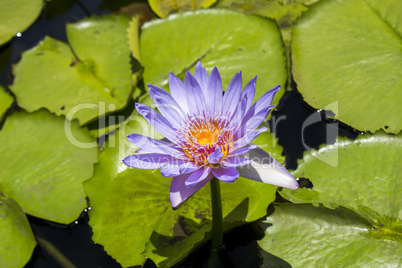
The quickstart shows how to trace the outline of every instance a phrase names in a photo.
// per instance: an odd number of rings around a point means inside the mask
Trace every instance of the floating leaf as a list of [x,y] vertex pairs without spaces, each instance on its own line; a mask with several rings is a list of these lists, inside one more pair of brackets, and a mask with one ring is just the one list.
[[284,204],[275,206],[275,212],[265,220],[261,224],[266,231],[266,235],[259,243],[263,250],[262,255],[264,259],[262,267],[370,267],[401,267],[402,233],[397,234],[394,241],[381,236],[377,236],[370,223],[360,216],[345,208],[339,208],[333,210],[322,207],[314,207],[310,205],[296,205]]
[[247,0],[222,0],[218,2],[217,7],[224,7],[228,8],[242,10],[254,14],[256,14],[273,19],[276,21],[281,28],[288,27],[294,24],[297,18],[299,18],[303,12],[305,12],[311,4],[319,0],[273,0],[269,1],[263,0],[255,0],[251,1]]
[[52,221],[67,224],[75,220],[87,205],[86,198],[82,185],[83,181],[91,177],[93,172],[93,165],[97,160],[97,144],[89,135],[88,131],[79,127],[76,121],[71,122],[61,117],[57,117],[43,110],[30,114],[23,112],[14,113],[8,117],[5,124],[0,132],[0,162],[3,166],[0,170],[0,180],[1,190],[5,197],[10,197],[17,201],[25,213]]
[[375,1],[371,0],[334,0],[332,1],[321,1],[312,7],[298,22],[293,31],[293,74],[299,90],[307,103],[316,108],[324,108],[328,105],[336,102],[338,106],[338,112],[334,117],[358,130],[373,132],[382,128],[387,132],[398,133],[402,128],[402,107],[400,103],[402,99],[402,51],[402,6],[398,0]]
[[28,262],[36,244],[33,234],[26,216],[16,202],[11,198],[4,198],[0,189],[0,238],[1,242],[0,247],[0,266],[9,268],[16,267],[23,267]]
[[149,3],[151,7],[151,8],[159,17],[164,18],[168,16],[169,14],[174,13],[180,13],[184,11],[195,10],[201,8],[207,8],[214,4],[217,0],[196,0],[194,1],[190,0],[150,0]]
[[321,203],[330,208],[341,206],[349,208],[360,213],[362,206],[367,207],[384,216],[402,219],[402,201],[400,197],[402,186],[402,168],[400,164],[402,160],[402,139],[401,135],[387,135],[381,132],[374,135],[368,134],[361,135],[353,141],[340,137],[334,145],[324,145],[319,150],[305,155],[303,160],[293,174],[296,177],[307,177],[313,184],[313,189],[301,189],[294,191],[283,190],[280,194],[294,202],[309,202],[316,204]]
[[[126,135],[134,132],[153,137],[160,138],[142,117],[133,116],[129,122],[118,130],[115,135],[110,135],[108,141],[99,156],[100,161],[96,167],[93,178],[84,184],[85,189],[91,201],[90,222],[93,232],[93,240],[97,243],[102,244],[108,253],[124,266],[142,265],[148,256],[161,267],[171,266],[182,259],[192,250],[210,237],[211,217],[209,185],[205,186],[177,210],[173,211],[170,204],[169,193],[171,178],[161,177],[159,170],[142,170],[129,168],[122,163],[123,158],[133,153],[138,149],[128,142]],[[265,215],[268,204],[274,200],[276,187],[241,178],[231,184],[221,183],[223,202],[224,228],[227,230],[244,223],[256,220]],[[280,155],[282,150],[269,132],[258,141],[258,145],[272,145],[268,150],[274,155]]]
[[13,102],[13,97],[7,93],[1,85],[0,86],[0,120],[1,120],[8,109],[9,109]]
[[138,16],[133,16],[131,20],[127,29],[127,36],[129,48],[134,58],[136,58],[139,62],[141,61],[140,57],[139,44],[139,23],[140,17]]
[[0,1],[0,45],[6,42],[9,40],[19,32],[22,32],[30,26],[35,20],[38,17],[43,6],[43,0],[14,0],[12,1]]
[[66,115],[70,119],[78,119],[81,125],[106,113],[123,108],[131,95],[131,81],[130,52],[127,45],[126,31],[130,19],[124,16],[105,16],[88,18],[76,23],[67,25],[67,33],[72,52],[67,44],[48,37],[36,47],[23,53],[21,61],[14,68],[15,78],[14,85],[10,87],[15,94],[19,105],[28,111],[32,112],[43,107],[58,115]]
[[[142,63],[145,68],[144,75],[145,82],[167,89],[168,75],[171,72],[183,79],[186,70],[193,71],[198,60],[202,61],[203,66],[210,72],[213,67],[217,66],[222,77],[222,81],[225,89],[235,73],[242,71],[243,77],[243,85],[258,74],[256,93],[256,98],[260,97],[269,89],[279,84],[283,86],[286,80],[286,72],[284,52],[279,30],[274,22],[261,17],[223,9],[209,9],[183,13],[179,15],[174,15],[164,20],[156,20],[144,25],[140,40],[140,46]],[[281,89],[274,98],[273,104],[277,104],[285,89]],[[159,44],[171,44],[162,46]]]

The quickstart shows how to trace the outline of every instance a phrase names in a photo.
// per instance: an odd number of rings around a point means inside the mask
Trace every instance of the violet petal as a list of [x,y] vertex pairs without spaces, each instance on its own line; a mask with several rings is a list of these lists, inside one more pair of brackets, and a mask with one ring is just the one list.
[[276,94],[277,91],[280,90],[281,85],[278,85],[267,92],[261,97],[257,100],[255,104],[256,106],[255,110],[255,114],[257,114],[264,110],[267,110],[269,106],[270,106],[275,94]]
[[257,76],[256,77],[250,80],[244,88],[241,93],[241,97],[242,101],[244,98],[246,101],[246,113],[247,111],[251,105],[254,98],[255,93]]
[[225,153],[222,153],[220,148],[218,147],[216,147],[214,152],[210,154],[207,158],[208,162],[212,164],[214,164],[218,163],[220,159],[221,159],[224,154]]
[[244,147],[238,149],[231,152],[230,152],[228,157],[240,155],[246,154],[247,153],[251,150],[257,148],[257,145],[251,144],[251,145]]
[[208,73],[205,68],[202,67],[202,65],[200,61],[197,62],[195,70],[194,73],[194,75],[198,82],[201,87],[205,100],[208,96],[208,91],[209,77]]
[[168,154],[181,159],[187,159],[187,156],[183,153],[182,149],[177,148],[175,144],[161,140],[153,139],[149,137],[139,134],[133,133],[127,136],[128,140],[136,146],[142,149],[141,151],[139,150],[135,153],[141,153],[143,149],[143,151],[153,153]]
[[160,88],[152,85],[148,84],[149,92],[151,97],[155,104],[157,108],[164,117],[175,126],[178,128],[182,125],[182,118],[184,118],[184,113],[173,98],[167,92]]
[[250,151],[246,156],[254,161],[251,164],[240,167],[237,168],[239,172],[241,177],[243,177],[257,181],[278,186],[287,188],[293,190],[298,189],[298,184],[294,177],[289,173],[285,167],[284,167],[266,152],[260,148],[257,148]]
[[232,157],[226,157],[221,163],[223,166],[228,167],[237,167],[247,165],[252,163],[252,160],[244,157],[242,156],[234,156]]
[[220,166],[220,167],[212,169],[212,174],[218,179],[224,182],[231,183],[235,181],[239,176],[239,173],[237,169],[233,167],[224,167]]
[[166,118],[161,115],[154,110],[145,105],[140,103],[136,103],[135,106],[138,112],[162,135],[171,141],[175,143],[177,143],[177,134],[170,122],[166,120]]
[[241,138],[234,142],[231,148],[232,150],[236,150],[239,148],[241,148],[249,144],[263,132],[268,130],[266,129],[268,128],[264,127],[259,128],[259,129],[248,132]]
[[231,80],[223,97],[223,103],[222,114],[225,115],[231,116],[235,110],[240,99],[242,83],[242,77],[241,72],[236,74],[235,75]]
[[208,175],[209,173],[210,175],[211,167],[209,166],[205,166],[191,173],[190,175],[185,182],[185,185],[188,187],[192,187],[197,184],[204,180]]
[[208,87],[208,91],[207,106],[209,114],[215,115],[216,114],[221,114],[222,110],[222,95],[223,91],[222,87],[222,83],[220,75],[216,67],[211,71],[210,78]]
[[186,113],[189,113],[188,105],[187,103],[185,86],[184,86],[183,82],[172,73],[170,73],[169,76],[169,87],[170,93],[172,97],[177,103],[182,110]]
[[201,86],[199,84],[197,80],[191,73],[187,71],[185,76],[185,80],[186,96],[190,112],[190,113],[199,115],[203,113],[206,109],[206,106],[204,96],[202,92]]
[[184,202],[194,194],[212,179],[214,177],[211,172],[204,180],[197,184],[192,187],[188,188],[185,184],[185,182],[190,175],[191,174],[178,175],[180,176],[173,177],[172,182],[170,188],[170,198],[173,209],[176,209]]
[[142,169],[152,169],[161,168],[162,166],[167,167],[176,167],[184,163],[186,161],[180,160],[178,159],[169,155],[164,154],[152,153],[145,153],[141,154],[137,154],[131,155],[123,159],[123,163],[128,166],[135,168]]

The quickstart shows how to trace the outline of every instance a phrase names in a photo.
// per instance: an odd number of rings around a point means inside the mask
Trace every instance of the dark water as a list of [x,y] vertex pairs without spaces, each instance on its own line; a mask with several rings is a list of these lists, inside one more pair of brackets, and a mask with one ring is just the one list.
[[[298,93],[294,82],[292,85],[293,91],[287,92],[273,114],[269,126],[276,134],[279,139],[279,144],[283,146],[287,168],[295,169],[297,165],[297,159],[302,157],[305,150],[311,148],[317,148],[323,143],[333,143],[337,135],[355,138],[357,133],[348,127],[326,119],[326,111],[316,111],[303,102],[302,96]],[[19,37],[15,37],[8,43],[0,47],[0,84],[6,88],[12,83],[11,66],[20,60],[22,52],[33,47],[47,35],[67,42],[65,24],[75,22],[93,14],[97,15],[108,14],[134,1],[88,0],[77,1],[71,0],[52,0],[45,8],[36,22]],[[88,223],[88,215],[84,212],[82,217],[70,226],[63,226],[50,223],[40,219],[28,216],[29,221],[36,237],[48,242],[70,261],[75,267],[120,267],[120,265],[104,251],[102,246],[95,244],[91,241],[91,229]],[[257,267],[261,264],[260,251],[256,240],[263,238],[264,233],[258,226],[258,222],[237,228],[224,236],[225,249],[220,256],[222,267]],[[26,267],[57,267],[61,266],[47,250],[43,243],[39,243]],[[207,267],[206,259],[209,254],[209,244],[207,243],[196,251],[186,260],[176,266],[180,267]],[[307,127],[303,127],[303,123],[312,118],[314,123]],[[151,260],[147,260],[145,267],[156,267]],[[301,184],[307,187],[311,186],[306,179]],[[278,197],[277,202],[285,202]],[[271,206],[269,214],[274,210]],[[287,267],[286,262],[282,267]]]

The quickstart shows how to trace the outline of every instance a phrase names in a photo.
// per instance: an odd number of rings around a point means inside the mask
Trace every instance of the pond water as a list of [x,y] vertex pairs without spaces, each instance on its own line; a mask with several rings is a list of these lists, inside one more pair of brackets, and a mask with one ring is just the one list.
[[[102,246],[91,242],[91,229],[88,223],[89,216],[84,212],[81,218],[69,226],[58,225],[30,216],[28,218],[35,235],[39,241],[45,241],[38,244],[27,267],[59,267],[60,263],[46,250],[50,245],[54,247],[76,267],[120,267],[120,265],[104,251]],[[13,82],[11,66],[20,60],[22,52],[33,47],[47,35],[63,41],[67,41],[65,27],[66,22],[76,22],[87,16],[107,14],[120,9],[119,5],[111,6],[112,1],[92,0],[78,1],[54,0],[43,11],[37,21],[18,37],[0,47],[0,84],[6,88]],[[280,103],[273,112],[269,123],[271,130],[276,132],[280,144],[284,149],[287,168],[293,169],[297,168],[297,159],[302,157],[307,145],[312,148],[317,148],[321,144],[334,142],[337,133],[327,134],[328,126],[334,122],[325,119],[325,113],[317,111],[308,106],[297,91],[296,84],[292,84],[293,91],[287,92]],[[224,239],[226,247],[221,257],[223,266],[246,267],[259,267],[261,261],[259,257],[260,250],[255,240],[263,238],[264,232],[259,228],[257,222],[237,228],[225,235]],[[206,267],[209,250],[209,244],[207,243],[181,263],[177,267],[199,266],[201,263]],[[301,131],[303,123],[308,118],[318,112],[318,119],[314,124],[304,130],[304,141],[302,141]],[[339,135],[355,138],[357,134],[353,132],[350,128],[339,123]],[[122,7],[134,1],[118,1]],[[146,262],[145,267],[155,267],[151,260]],[[300,184],[308,187],[310,183],[306,180]],[[283,202],[278,196],[277,202]]]

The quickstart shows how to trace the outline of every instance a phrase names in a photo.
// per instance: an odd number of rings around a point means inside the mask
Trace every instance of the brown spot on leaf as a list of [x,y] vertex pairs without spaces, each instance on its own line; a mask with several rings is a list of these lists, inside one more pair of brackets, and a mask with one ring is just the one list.
[[70,67],[74,67],[78,61],[78,59],[74,58],[71,63],[70,66]]

